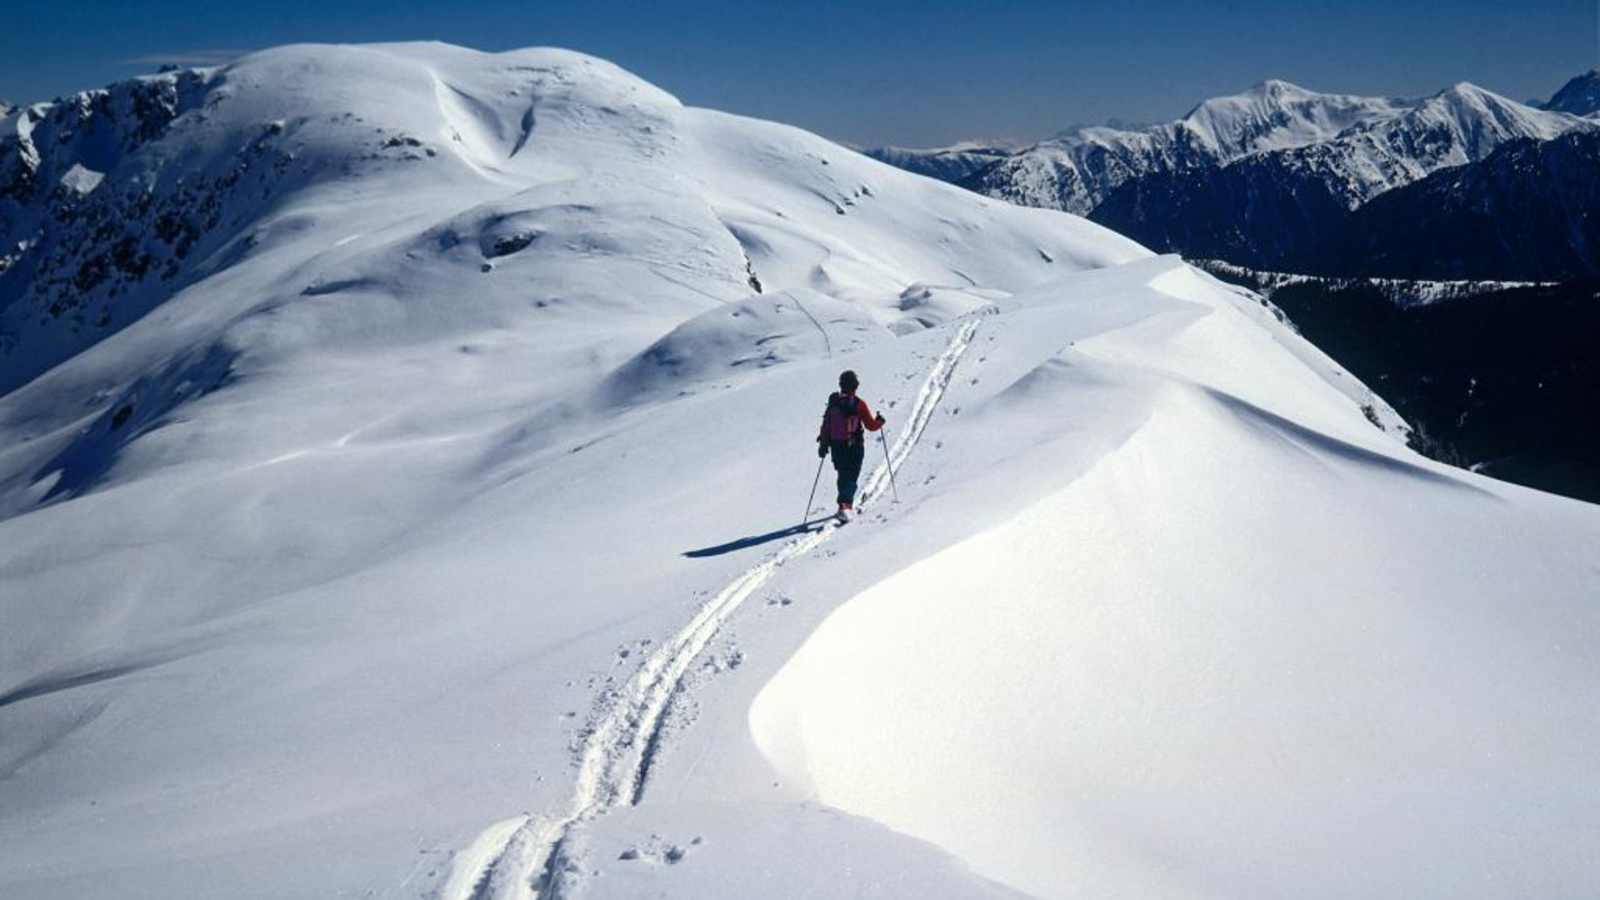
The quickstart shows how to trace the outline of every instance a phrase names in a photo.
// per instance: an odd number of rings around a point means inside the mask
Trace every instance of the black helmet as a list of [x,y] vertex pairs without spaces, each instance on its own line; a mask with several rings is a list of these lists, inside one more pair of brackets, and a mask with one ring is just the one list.
[[839,384],[841,389],[847,392],[854,391],[859,385],[859,381],[853,370],[846,370],[839,375]]

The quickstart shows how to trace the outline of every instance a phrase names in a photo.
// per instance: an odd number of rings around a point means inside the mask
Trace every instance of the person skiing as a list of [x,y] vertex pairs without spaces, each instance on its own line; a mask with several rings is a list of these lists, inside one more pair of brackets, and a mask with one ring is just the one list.
[[881,414],[874,416],[867,404],[855,394],[860,384],[857,375],[851,370],[845,370],[839,377],[840,391],[830,395],[817,439],[819,459],[831,453],[837,476],[838,520],[847,522],[852,511],[858,479],[865,455],[864,429],[878,432],[887,422]]

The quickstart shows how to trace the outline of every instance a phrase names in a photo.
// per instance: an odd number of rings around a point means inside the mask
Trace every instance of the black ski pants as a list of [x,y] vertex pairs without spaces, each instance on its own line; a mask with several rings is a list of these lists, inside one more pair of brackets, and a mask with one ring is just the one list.
[[857,489],[857,483],[865,456],[864,441],[830,441],[830,452],[837,475],[838,503],[853,504]]

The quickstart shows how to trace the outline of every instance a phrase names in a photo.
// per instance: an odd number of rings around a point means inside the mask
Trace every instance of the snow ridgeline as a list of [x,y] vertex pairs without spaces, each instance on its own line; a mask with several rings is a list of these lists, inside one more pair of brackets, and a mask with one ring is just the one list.
[[[183,100],[137,126],[118,104],[84,106],[75,134],[124,137],[32,145],[31,171],[74,175],[70,217],[40,198],[27,258],[0,275],[10,344],[0,418],[0,894],[35,897],[156,896],[929,896],[1281,894],[1426,893],[1429,871],[1484,876],[1449,893],[1592,894],[1584,841],[1593,649],[1595,510],[1422,461],[1401,446],[1404,424],[1382,400],[1277,321],[1258,298],[1073,217],[996,202],[885,167],[800,130],[697,109],[600,60],[548,48],[495,54],[424,44],[278,48],[175,81]],[[867,513],[841,532],[796,533],[791,513],[817,469],[811,441],[826,393],[847,365],[896,431],[897,505],[869,475]],[[1538,856],[1507,862],[1484,818],[1502,810]],[[1215,834],[1173,826],[1223,819]]]
[[[562,858],[562,843],[574,828],[622,804],[637,805],[641,800],[666,716],[689,668],[741,604],[770,581],[779,568],[818,549],[834,536],[839,524],[825,518],[812,530],[809,511],[800,535],[724,587],[694,615],[687,625],[647,658],[618,694],[602,698],[602,712],[587,728],[571,810],[559,819],[537,816],[519,818],[513,830],[503,821],[490,826],[453,862],[452,871],[439,895],[442,900],[517,900],[528,897],[566,897],[565,884],[582,877],[578,863]],[[884,462],[872,469],[859,490],[858,515],[867,515],[882,493],[893,466],[903,466],[928,424],[979,324],[974,321],[962,324],[933,365],[908,416],[909,424]]]

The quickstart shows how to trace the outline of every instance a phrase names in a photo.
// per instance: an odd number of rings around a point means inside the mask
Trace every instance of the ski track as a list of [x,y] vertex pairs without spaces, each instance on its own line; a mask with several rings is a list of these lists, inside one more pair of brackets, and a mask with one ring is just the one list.
[[[622,804],[638,805],[659,746],[667,711],[689,667],[742,602],[768,582],[781,567],[829,541],[840,526],[832,522],[793,539],[768,558],[735,578],[700,608],[678,633],[660,644],[622,688],[610,692],[584,741],[570,810],[562,817],[523,816],[494,823],[456,856],[437,900],[557,900],[564,894],[563,875],[567,867],[562,848],[572,829]],[[980,323],[974,318],[962,323],[928,373],[903,430],[889,454],[895,467],[901,466],[918,443]],[[888,466],[880,462],[863,485],[857,509],[865,512],[879,496],[889,478]]]

